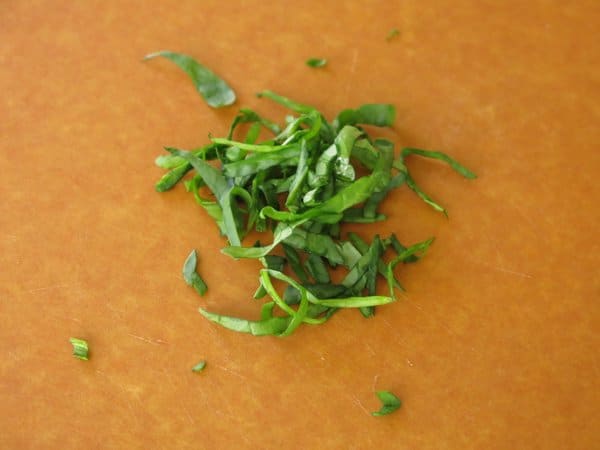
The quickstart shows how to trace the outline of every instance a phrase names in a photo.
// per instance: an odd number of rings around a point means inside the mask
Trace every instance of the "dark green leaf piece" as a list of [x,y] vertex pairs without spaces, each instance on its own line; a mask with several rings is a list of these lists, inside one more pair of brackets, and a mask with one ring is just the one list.
[[[313,295],[318,298],[340,298],[344,297],[348,290],[345,286],[336,284],[327,283],[323,284],[317,283],[315,284],[303,284],[302,287],[308,290]],[[301,297],[300,291],[293,286],[289,285],[284,292],[283,297],[284,302],[289,305],[299,304]]]
[[202,296],[206,293],[207,289],[207,285],[196,271],[197,263],[197,257],[196,250],[192,250],[188,257],[186,259],[184,263],[182,271],[184,279],[186,283],[194,288],[198,294]]
[[309,113],[315,111],[314,107],[298,103],[288,98],[275,93],[269,90],[265,90],[257,94],[257,97],[262,98],[267,98],[288,108],[299,113]]
[[341,112],[334,121],[334,127],[339,130],[340,129],[347,125],[355,125],[357,124],[370,125],[382,127],[391,127],[393,124],[395,119],[396,111],[394,106],[390,104],[365,104],[356,109],[347,109]]
[[297,252],[295,248],[289,245],[284,242],[282,245],[287,260],[291,268],[298,279],[303,283],[308,283],[308,276],[302,264],[299,253]]
[[325,264],[320,256],[316,254],[310,253],[305,263],[306,268],[309,273],[317,283],[325,284],[330,283],[330,279],[329,272]]
[[401,400],[397,397],[390,391],[377,391],[376,394],[380,401],[381,401],[382,405],[379,411],[372,412],[372,416],[382,416],[387,415],[397,410],[401,407]]
[[310,58],[306,61],[306,65],[310,67],[315,68],[323,67],[328,63],[327,59],[321,58]]
[[161,51],[144,56],[144,60],[151,59],[157,57],[163,57],[171,61],[185,71],[192,80],[196,88],[209,106],[217,108],[233,104],[236,99],[236,95],[226,82],[205,66],[201,64],[189,56],[182,54],[169,51]]

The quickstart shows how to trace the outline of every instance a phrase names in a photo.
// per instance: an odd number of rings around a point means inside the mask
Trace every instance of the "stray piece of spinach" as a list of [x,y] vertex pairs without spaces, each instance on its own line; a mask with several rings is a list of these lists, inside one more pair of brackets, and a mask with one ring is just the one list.
[[327,59],[321,58],[310,58],[306,61],[306,65],[310,67],[315,68],[323,67],[328,63]]
[[437,203],[418,186],[408,171],[404,162],[406,156],[413,154],[445,162],[458,173],[468,179],[475,179],[477,175],[444,153],[436,151],[430,151],[413,148],[404,148],[401,153],[400,157],[393,164],[396,169],[405,174],[407,186],[415,192],[424,202],[428,204],[434,209],[448,216],[446,209]]
[[197,266],[197,257],[196,250],[192,250],[188,257],[186,259],[184,263],[182,271],[184,279],[186,283],[194,288],[201,296],[205,294],[207,290],[207,285],[197,272],[196,270]]
[[382,127],[388,127],[393,125],[395,119],[396,111],[394,106],[390,104],[365,104],[356,109],[346,109],[340,112],[334,121],[333,124],[336,129],[340,130],[347,125],[358,125],[356,124],[370,125]]
[[[288,336],[304,324],[315,325],[324,323],[338,310],[346,308],[358,309],[366,318],[372,316],[375,307],[393,302],[395,289],[403,289],[393,273],[399,263],[413,262],[432,244],[433,238],[405,248],[394,235],[365,240],[352,233],[343,238],[343,226],[347,223],[370,223],[386,219],[378,210],[392,191],[405,185],[439,211],[446,212],[416,185],[405,162],[406,157],[413,155],[444,161],[465,177],[473,178],[474,174],[443,153],[411,148],[402,149],[396,157],[392,141],[372,137],[362,126],[391,127],[395,119],[395,107],[390,104],[369,104],[341,111],[330,123],[317,109],[267,90],[257,95],[289,108],[293,113],[279,124],[248,109],[242,109],[234,119],[225,137],[212,137],[208,145],[189,151],[166,147],[170,154],[157,158],[156,165],[168,171],[156,186],[159,191],[170,189],[188,175],[192,176],[183,183],[199,204],[214,220],[229,244],[221,251],[235,259],[246,258],[258,259],[264,267],[259,273],[259,286],[254,295],[255,299],[268,298],[257,321],[217,314],[200,308],[203,317],[228,329],[258,336]],[[202,295],[207,287],[196,272],[197,257],[194,250],[184,264],[184,279]],[[250,247],[243,246],[244,235],[252,231],[271,234],[263,242]],[[377,285],[380,278],[387,282],[390,295],[377,295]],[[281,295],[275,288],[274,280],[287,286]],[[261,129],[273,135],[261,139]],[[243,124],[249,128],[244,135]]]
[[371,413],[374,416],[382,416],[387,415],[397,410],[401,407],[401,400],[390,391],[377,391],[376,394],[382,404],[380,410]]
[[400,34],[400,30],[397,28],[392,28],[388,33],[386,37],[386,40],[389,41],[393,40],[393,39],[398,37]]
[[196,373],[199,372],[203,371],[206,366],[206,361],[204,360],[202,360],[193,366],[191,370]]
[[71,337],[69,340],[73,347],[73,356],[76,358],[87,361],[89,358],[89,353],[88,344],[85,340]]
[[145,56],[144,60],[151,59],[157,57],[162,57],[171,61],[181,68],[190,77],[196,88],[209,106],[216,108],[230,105],[234,103],[236,99],[236,95],[226,82],[205,66],[201,64],[188,55],[167,51],[159,51]]

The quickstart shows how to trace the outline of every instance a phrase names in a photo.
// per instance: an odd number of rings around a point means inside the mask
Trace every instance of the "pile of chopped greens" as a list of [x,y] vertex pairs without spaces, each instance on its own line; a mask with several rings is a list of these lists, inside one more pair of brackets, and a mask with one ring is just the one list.
[[[406,156],[413,155],[442,160],[466,178],[475,178],[474,174],[444,153],[408,148],[397,153],[391,140],[370,136],[364,126],[392,127],[395,117],[395,107],[389,104],[367,104],[354,109],[343,110],[330,122],[314,107],[298,103],[269,90],[257,95],[282,105],[292,111],[281,125],[249,109],[240,109],[225,138],[211,138],[209,143],[191,151],[167,147],[168,154],[157,157],[156,164],[167,171],[155,186],[159,192],[167,191],[181,181],[214,222],[229,244],[221,252],[235,259],[254,258],[263,263],[254,299],[270,298],[263,304],[259,320],[255,321],[221,315],[200,309],[204,317],[229,329],[258,336],[266,335],[287,336],[303,324],[322,324],[342,308],[356,308],[366,317],[372,317],[376,307],[395,301],[395,291],[403,289],[395,274],[397,264],[415,262],[433,242],[433,238],[408,246],[403,245],[394,233],[386,237],[375,235],[367,242],[354,233],[344,233],[343,225],[349,223],[375,223],[386,219],[379,209],[381,203],[392,191],[405,185],[436,210],[447,212],[419,188],[405,163]],[[197,69],[204,67],[187,57],[169,52],[162,52],[151,56],[166,56],[188,73],[203,96],[211,98],[219,106],[232,102],[236,95],[215,74]],[[202,295],[207,287],[196,271],[196,254],[193,250],[183,266],[184,279]],[[242,245],[245,236],[253,230],[265,236],[253,246]],[[388,285],[385,294],[377,293],[377,282],[380,277]],[[287,287],[280,295],[272,280],[283,282]],[[263,140],[264,130],[271,136]]]

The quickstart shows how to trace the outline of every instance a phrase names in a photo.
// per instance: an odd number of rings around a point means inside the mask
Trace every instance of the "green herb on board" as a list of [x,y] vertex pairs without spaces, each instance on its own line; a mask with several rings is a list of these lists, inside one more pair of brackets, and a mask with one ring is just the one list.
[[192,367],[192,371],[195,372],[199,372],[203,371],[206,366],[206,362],[207,361],[203,360],[199,362],[194,366]]
[[174,63],[181,69],[188,74],[200,94],[209,106],[216,108],[230,105],[234,103],[236,99],[236,95],[226,82],[208,68],[187,55],[182,54],[169,51],[159,51],[145,56],[144,61],[158,57],[162,57],[167,59]]
[[195,250],[192,250],[188,257],[186,259],[183,266],[182,272],[184,279],[186,283],[194,288],[200,295],[204,295],[207,290],[207,285],[197,272],[196,270],[197,266],[197,255]]
[[323,67],[327,64],[328,60],[323,58],[310,58],[306,61],[306,65],[310,67],[315,68]]
[[69,340],[73,347],[73,356],[79,359],[84,360],[89,360],[88,351],[88,344],[85,340],[71,337]]
[[388,33],[386,37],[386,40],[389,41],[393,39],[398,37],[400,34],[400,30],[397,28],[392,28]]
[[401,400],[389,391],[377,391],[376,394],[382,404],[380,410],[371,413],[374,416],[382,416],[387,415],[395,411],[401,407]]

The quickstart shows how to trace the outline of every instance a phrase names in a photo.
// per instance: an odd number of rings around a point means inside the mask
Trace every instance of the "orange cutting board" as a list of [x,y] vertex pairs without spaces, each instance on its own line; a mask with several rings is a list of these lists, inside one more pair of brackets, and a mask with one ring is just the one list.
[[[3,2],[0,6],[0,162],[2,211],[0,219],[0,449],[132,449],[358,449],[377,448],[422,449],[590,449],[599,444],[599,284],[598,265],[600,102],[599,2],[595,1],[390,1],[332,2],[190,1],[59,1]],[[407,293],[367,321],[355,311],[342,311],[321,327],[303,326],[289,338],[257,338],[225,330],[203,319],[197,308],[255,319],[260,304],[250,299],[258,281],[256,261],[234,261],[218,251],[226,244],[211,221],[181,186],[162,195],[152,187],[163,172],[152,163],[164,146],[190,148],[207,143],[208,135],[223,136],[239,107],[249,107],[280,121],[287,111],[253,95],[265,88],[319,108],[331,120],[340,109],[376,102],[393,102],[398,112],[394,130],[380,132],[398,145],[446,151],[479,174],[477,181],[465,180],[440,163],[413,158],[407,162],[421,186],[448,209],[449,219],[431,209],[404,186],[382,205],[390,220],[380,225],[356,227],[364,236],[394,231],[407,244],[435,236],[437,240],[423,260],[398,271]],[[235,106],[217,110],[207,107],[184,74],[166,61],[141,62],[143,55],[162,48],[190,54],[225,78],[239,95]],[[203,298],[182,282],[181,265],[192,248],[199,250],[199,270],[210,287]],[[404,401],[401,410],[377,419],[377,390],[391,390]],[[88,362],[71,357],[70,336],[87,339],[92,353]],[[328,58],[328,66],[313,70],[303,63],[310,57]],[[200,375],[190,370],[202,358],[208,365]],[[395,27],[400,35],[385,39]]]

